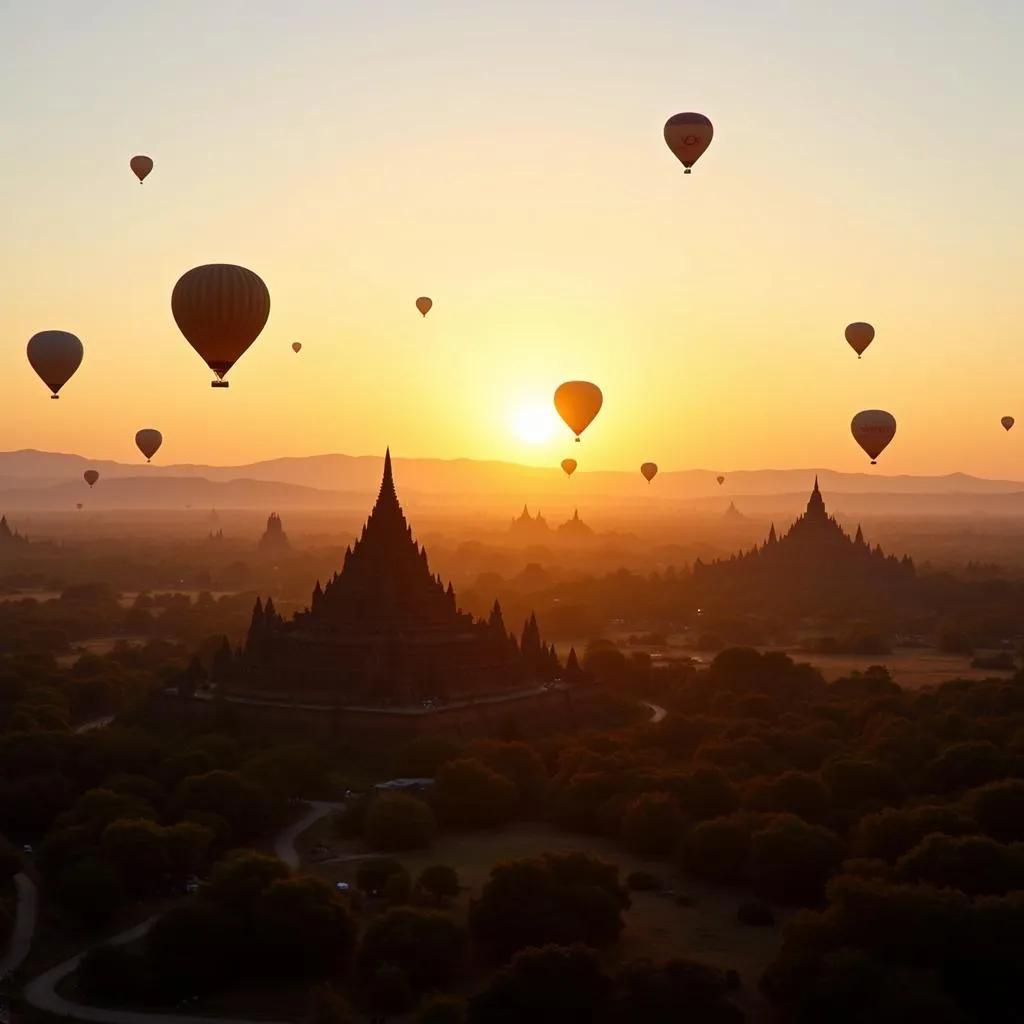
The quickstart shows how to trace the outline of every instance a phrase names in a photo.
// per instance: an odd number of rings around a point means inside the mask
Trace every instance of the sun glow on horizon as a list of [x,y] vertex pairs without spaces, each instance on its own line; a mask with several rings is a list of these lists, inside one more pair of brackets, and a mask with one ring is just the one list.
[[525,444],[536,446],[542,445],[551,440],[558,423],[555,412],[550,408],[535,404],[518,408],[512,416],[511,429],[517,439]]

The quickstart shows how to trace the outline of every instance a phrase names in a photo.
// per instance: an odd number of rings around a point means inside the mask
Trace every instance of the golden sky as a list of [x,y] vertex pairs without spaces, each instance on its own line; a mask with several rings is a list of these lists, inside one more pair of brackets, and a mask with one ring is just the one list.
[[[875,0],[857,5],[775,0],[500,2],[177,0],[173,3],[33,1],[0,9],[6,60],[0,68],[0,274],[6,286],[0,308],[0,449],[29,447],[132,460],[134,431],[154,425],[166,438],[158,460],[225,464],[322,452],[489,458],[548,464],[573,455],[586,468],[631,468],[650,458],[663,468],[868,467],[848,428],[860,408],[888,408],[900,427],[876,471],[1023,477],[1024,416],[1020,370],[1024,136],[1024,6],[981,0]],[[170,317],[170,289],[187,268],[206,262],[237,262],[261,274],[273,295],[269,325],[219,390]],[[85,343],[85,363],[54,403],[25,361],[27,338],[43,329],[72,330]],[[605,406],[578,446],[560,422],[544,441],[552,391],[565,379],[591,379],[604,390]],[[716,140],[688,177],[661,140],[664,119],[680,110],[702,111],[715,122]],[[859,363],[842,338],[848,321],[872,321],[877,338]],[[151,154],[156,168],[141,188],[127,167],[133,153]],[[425,321],[413,306],[422,293],[436,303]],[[1008,436],[997,422],[1007,412],[1022,421]]]

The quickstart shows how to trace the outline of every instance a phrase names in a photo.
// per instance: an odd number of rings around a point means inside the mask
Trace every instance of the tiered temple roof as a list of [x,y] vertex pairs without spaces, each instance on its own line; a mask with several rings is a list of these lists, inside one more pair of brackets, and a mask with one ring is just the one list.
[[577,540],[591,539],[594,535],[593,529],[579,518],[578,508],[574,510],[573,517],[560,525],[557,529],[558,535],[564,539]]

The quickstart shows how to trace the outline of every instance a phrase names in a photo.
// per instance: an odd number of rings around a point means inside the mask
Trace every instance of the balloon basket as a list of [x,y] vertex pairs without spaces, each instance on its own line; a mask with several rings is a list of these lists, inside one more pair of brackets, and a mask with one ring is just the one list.
[[51,400],[57,400],[59,399],[59,395],[55,394],[50,395]]
[[577,436],[575,439],[575,443],[580,443],[581,439],[581,438]]
[[229,387],[229,382],[221,380],[215,380],[211,382],[211,387],[216,388],[225,388]]
[[685,168],[684,170],[684,174],[690,174],[692,173],[691,168]]
[[877,465],[877,464],[876,460],[871,460],[870,464],[873,465]]

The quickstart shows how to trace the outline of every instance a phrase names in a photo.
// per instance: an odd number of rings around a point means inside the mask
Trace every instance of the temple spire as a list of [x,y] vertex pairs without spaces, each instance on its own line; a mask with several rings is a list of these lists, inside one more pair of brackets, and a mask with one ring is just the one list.
[[387,447],[384,462],[383,474],[377,501],[377,505],[387,502],[398,505],[398,501],[393,478],[392,465],[390,453],[390,448]]

